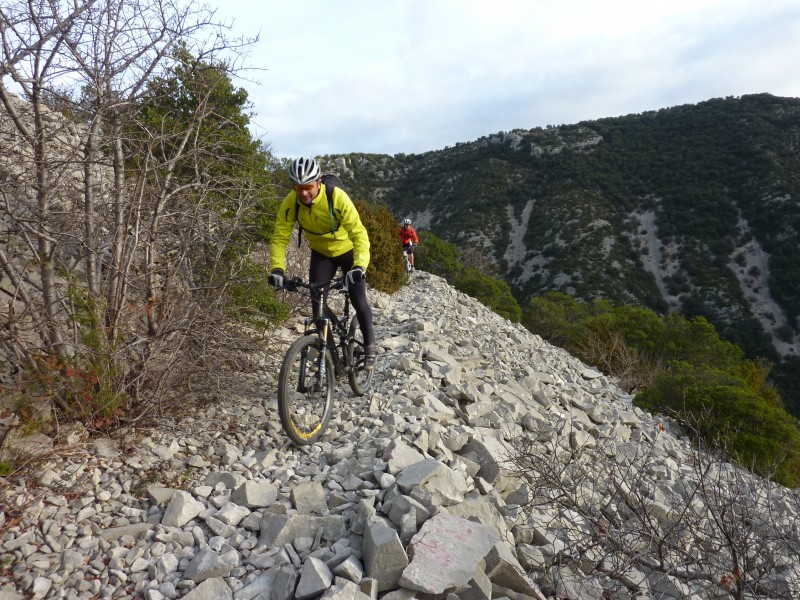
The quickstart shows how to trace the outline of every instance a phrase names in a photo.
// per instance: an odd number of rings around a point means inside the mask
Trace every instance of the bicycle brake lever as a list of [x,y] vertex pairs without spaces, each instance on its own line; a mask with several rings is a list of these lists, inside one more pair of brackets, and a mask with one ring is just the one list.
[[285,279],[283,285],[283,289],[287,291],[293,292],[297,290],[297,279]]

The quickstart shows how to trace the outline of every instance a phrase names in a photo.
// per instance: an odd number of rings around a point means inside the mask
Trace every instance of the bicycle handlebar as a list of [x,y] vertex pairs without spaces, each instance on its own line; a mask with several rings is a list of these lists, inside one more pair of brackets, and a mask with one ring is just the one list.
[[312,291],[318,291],[330,285],[330,289],[337,290],[344,289],[346,276],[342,275],[342,276],[327,281],[313,282],[306,282],[298,277],[290,279],[284,279],[283,287],[278,289],[294,292],[299,288],[304,288]]

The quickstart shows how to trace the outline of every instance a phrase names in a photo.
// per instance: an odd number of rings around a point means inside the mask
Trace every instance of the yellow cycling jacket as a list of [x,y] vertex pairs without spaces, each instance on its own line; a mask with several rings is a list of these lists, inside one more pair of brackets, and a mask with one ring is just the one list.
[[367,269],[370,258],[370,246],[368,234],[353,203],[345,191],[338,187],[333,190],[333,211],[335,234],[331,231],[332,226],[328,203],[326,185],[321,185],[319,194],[312,205],[308,207],[299,202],[294,190],[290,191],[281,203],[276,219],[274,230],[270,244],[270,270],[279,269],[285,270],[285,254],[295,221],[298,221],[311,249],[327,257],[335,257],[354,249],[354,265]]

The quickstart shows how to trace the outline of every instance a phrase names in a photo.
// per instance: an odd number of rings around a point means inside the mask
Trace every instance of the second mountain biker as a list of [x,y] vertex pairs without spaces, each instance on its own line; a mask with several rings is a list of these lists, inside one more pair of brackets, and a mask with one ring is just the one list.
[[412,270],[414,269],[414,264],[413,245],[419,243],[418,237],[414,229],[411,225],[411,220],[407,218],[403,220],[399,233],[403,249],[407,254]]
[[295,221],[299,223],[311,249],[309,276],[310,282],[330,281],[340,267],[345,274],[351,301],[356,313],[365,344],[365,369],[374,368],[376,352],[372,310],[367,298],[365,274],[370,258],[370,244],[368,234],[353,203],[345,191],[338,187],[333,188],[332,204],[329,210],[326,186],[322,185],[320,166],[314,158],[301,157],[291,163],[287,172],[294,187],[283,200],[277,214],[274,231],[270,246],[271,259],[269,283],[278,288],[283,286],[286,250]]

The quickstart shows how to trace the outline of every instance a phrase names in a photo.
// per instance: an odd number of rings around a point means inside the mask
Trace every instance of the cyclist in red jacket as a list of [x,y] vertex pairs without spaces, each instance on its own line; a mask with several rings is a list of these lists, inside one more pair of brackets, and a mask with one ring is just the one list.
[[411,220],[407,218],[403,220],[399,233],[403,249],[407,254],[413,271],[414,267],[414,263],[413,246],[420,243],[417,234],[411,224]]

